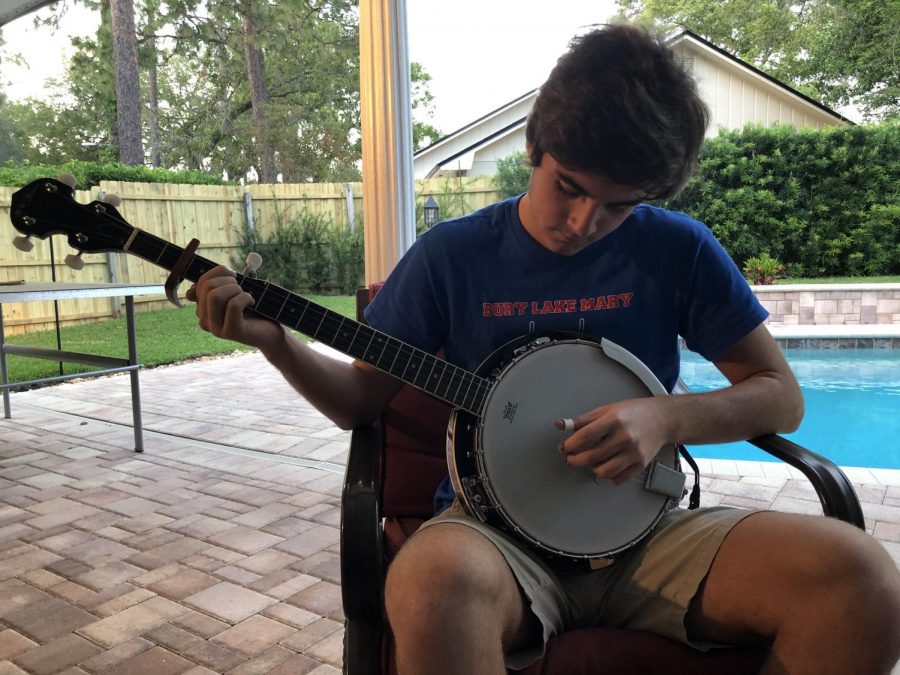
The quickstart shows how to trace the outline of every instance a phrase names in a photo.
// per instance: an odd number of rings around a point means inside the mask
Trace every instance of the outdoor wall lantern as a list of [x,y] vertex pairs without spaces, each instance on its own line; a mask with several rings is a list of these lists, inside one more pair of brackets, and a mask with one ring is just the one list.
[[426,227],[431,227],[437,223],[439,218],[439,207],[438,203],[432,195],[430,195],[424,205],[424,220]]

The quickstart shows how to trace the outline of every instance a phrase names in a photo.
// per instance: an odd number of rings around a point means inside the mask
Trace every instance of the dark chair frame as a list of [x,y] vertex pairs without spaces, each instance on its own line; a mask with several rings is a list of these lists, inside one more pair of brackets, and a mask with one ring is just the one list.
[[[387,563],[383,540],[382,513],[381,509],[384,447],[381,420],[355,428],[352,434],[343,490],[340,540],[341,580],[345,619],[344,672],[350,675],[374,675],[382,672],[385,625],[383,611],[383,587]],[[768,435],[748,441],[757,447],[800,471],[810,481],[818,496],[825,516],[837,518],[865,530],[864,517],[858,498],[850,481],[837,465],[812,451],[778,435]],[[358,301],[358,306],[365,307],[366,299]]]

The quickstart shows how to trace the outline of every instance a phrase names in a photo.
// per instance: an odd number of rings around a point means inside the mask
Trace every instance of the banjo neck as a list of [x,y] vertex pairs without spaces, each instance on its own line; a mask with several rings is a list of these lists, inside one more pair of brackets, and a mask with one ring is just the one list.
[[[490,385],[486,379],[392,337],[367,325],[349,318],[272,283],[237,273],[238,284],[256,300],[250,311],[291,328],[344,354],[364,362],[456,408],[479,415]],[[126,251],[171,271],[183,255],[184,249],[134,227]],[[184,270],[184,278],[194,282],[218,264],[195,254]]]

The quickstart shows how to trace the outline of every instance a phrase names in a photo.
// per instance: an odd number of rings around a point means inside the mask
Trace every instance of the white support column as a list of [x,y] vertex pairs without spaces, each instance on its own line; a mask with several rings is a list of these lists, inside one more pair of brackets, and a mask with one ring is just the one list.
[[360,0],[360,93],[362,148],[362,179],[365,249],[365,276],[367,284],[385,279],[402,255],[415,241],[415,214],[412,147],[410,92],[405,0]]

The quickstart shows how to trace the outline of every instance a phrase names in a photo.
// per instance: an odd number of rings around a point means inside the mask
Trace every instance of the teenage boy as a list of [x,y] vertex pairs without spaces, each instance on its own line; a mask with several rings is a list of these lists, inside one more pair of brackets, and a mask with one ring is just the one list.
[[[664,445],[726,442],[794,430],[803,416],[803,402],[796,380],[763,323],[766,315],[735,266],[701,222],[644,203],[676,194],[694,170],[707,124],[707,112],[691,80],[664,45],[639,28],[618,23],[574,39],[540,91],[525,130],[532,174],[527,193],[430,229],[405,255],[366,312],[371,326],[473,371],[498,346],[530,331],[575,330],[614,341],[638,356],[671,392],[679,373],[679,338],[716,365],[731,385],[715,392],[629,400],[573,411],[560,449],[568,462],[619,484],[640,472]],[[408,541],[389,569],[385,593],[400,673],[501,673],[534,662],[549,637],[569,628],[596,625],[647,630],[704,650],[716,644],[769,643],[772,649],[764,673],[888,673],[900,654],[900,573],[882,547],[865,533],[833,519],[728,508],[671,511],[640,544],[599,569],[575,572],[539,557],[529,547],[467,515],[446,482],[435,499],[440,513]],[[204,330],[258,347],[300,393],[344,429],[376,418],[398,390],[400,383],[364,364],[334,361],[305,347],[280,326],[244,313],[254,300],[237,286],[232,271],[216,267],[190,293]],[[603,296],[616,302],[575,303],[573,312],[533,312],[532,303]],[[512,307],[514,312],[487,311],[493,306]]]

